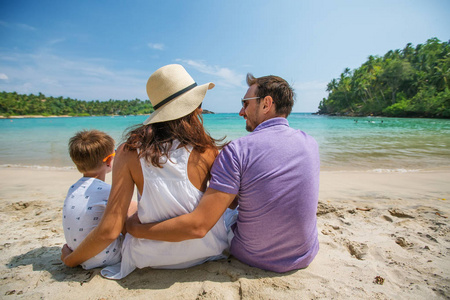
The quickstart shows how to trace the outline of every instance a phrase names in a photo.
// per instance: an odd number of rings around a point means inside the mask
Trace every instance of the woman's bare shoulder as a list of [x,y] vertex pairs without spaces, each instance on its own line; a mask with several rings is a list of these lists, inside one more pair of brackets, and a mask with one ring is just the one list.
[[193,155],[195,160],[199,163],[210,166],[211,165],[212,165],[215,159],[218,154],[218,150],[216,148],[212,148],[208,147],[203,153],[201,153],[195,150],[194,149],[192,153]]
[[116,150],[115,160],[114,161],[114,165],[125,165],[129,167],[132,167],[137,165],[135,164],[139,162],[137,151],[128,149],[125,146],[125,144],[121,144]]
[[194,186],[198,189],[204,192],[206,189],[207,185],[210,175],[210,170],[218,153],[217,149],[209,148],[202,153],[195,150],[193,150],[189,158],[188,167],[188,173],[189,179]]

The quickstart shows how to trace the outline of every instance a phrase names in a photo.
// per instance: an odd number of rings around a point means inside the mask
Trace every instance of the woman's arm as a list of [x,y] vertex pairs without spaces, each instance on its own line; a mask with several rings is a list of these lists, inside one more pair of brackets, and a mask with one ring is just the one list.
[[123,145],[117,149],[112,172],[112,186],[108,202],[105,211],[101,220],[97,227],[91,231],[87,237],[82,242],[72,253],[62,250],[61,260],[69,267],[74,267],[93,257],[102,251],[118,237],[121,232],[127,217],[127,213],[132,197],[134,189],[134,181],[129,166],[135,164],[134,160],[138,159],[136,152],[124,151]]

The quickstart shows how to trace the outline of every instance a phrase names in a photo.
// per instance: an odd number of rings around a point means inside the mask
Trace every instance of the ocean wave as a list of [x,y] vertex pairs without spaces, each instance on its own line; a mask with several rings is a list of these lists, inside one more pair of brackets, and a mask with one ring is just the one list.
[[403,173],[414,172],[418,172],[421,170],[417,169],[406,169],[400,168],[398,169],[376,169],[370,170],[367,172],[382,173]]
[[50,166],[32,165],[28,165],[10,164],[2,164],[4,165],[0,165],[0,168],[25,168],[29,169],[48,170],[75,170],[77,169],[73,166],[60,167]]

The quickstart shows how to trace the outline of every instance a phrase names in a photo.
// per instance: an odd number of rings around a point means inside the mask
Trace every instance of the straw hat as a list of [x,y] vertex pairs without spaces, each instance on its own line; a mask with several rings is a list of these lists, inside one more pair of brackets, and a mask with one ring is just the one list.
[[149,77],[146,88],[148,96],[155,110],[143,123],[145,125],[155,123],[168,121],[177,119],[187,115],[195,110],[202,102],[208,89],[213,89],[214,83],[209,83],[198,86],[197,84],[182,66],[177,64],[173,64],[162,67],[156,71]]

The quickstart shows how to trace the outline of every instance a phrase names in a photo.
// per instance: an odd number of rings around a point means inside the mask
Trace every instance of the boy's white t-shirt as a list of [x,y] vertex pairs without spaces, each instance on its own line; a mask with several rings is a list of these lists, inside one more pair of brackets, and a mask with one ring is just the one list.
[[[89,177],[83,177],[70,187],[64,203],[63,212],[63,225],[66,242],[71,250],[76,249],[83,240],[99,223],[106,207],[111,188],[111,185],[104,182],[98,179]],[[121,248],[123,236],[121,235],[105,249],[94,257],[81,264],[84,269],[90,269],[98,267],[116,264],[121,261]]]

